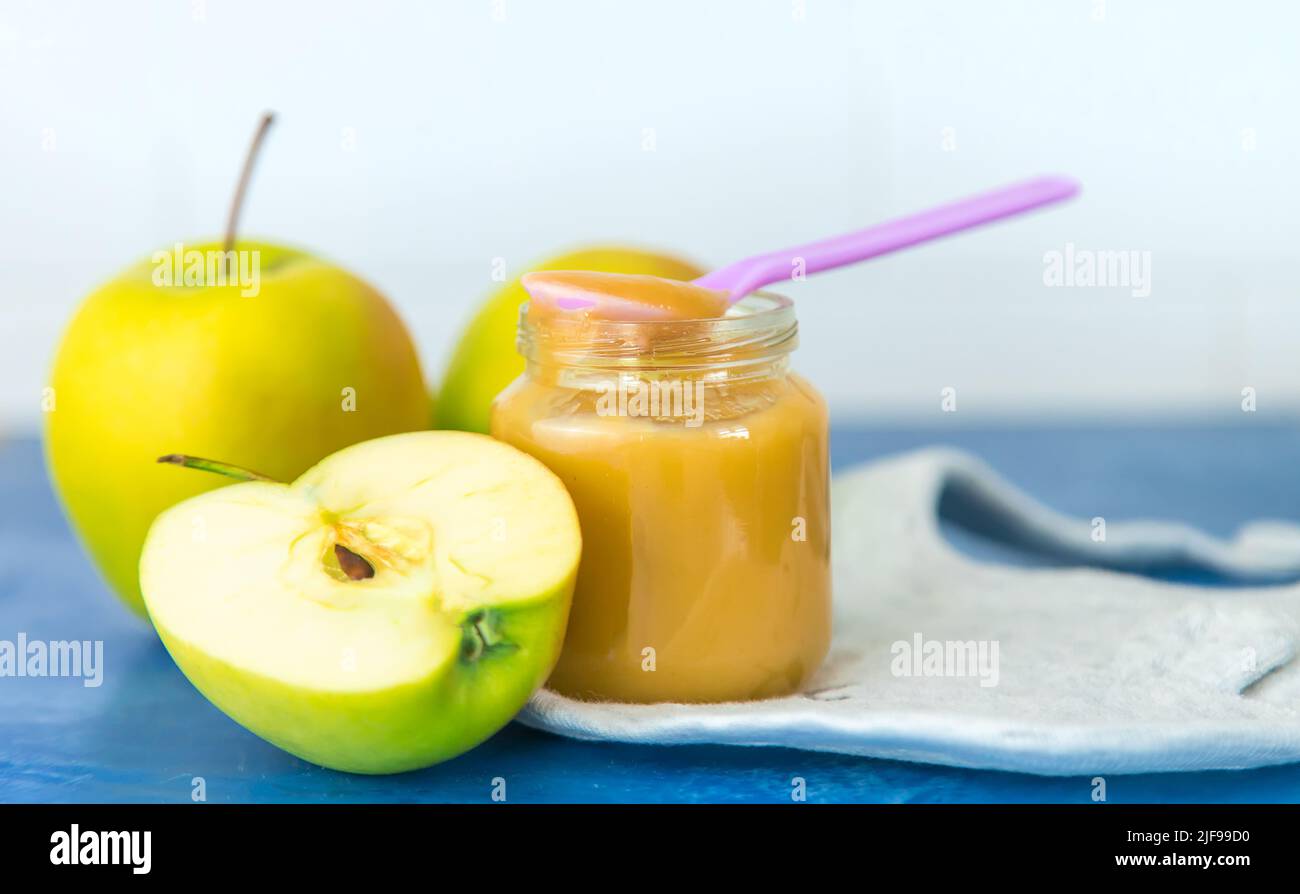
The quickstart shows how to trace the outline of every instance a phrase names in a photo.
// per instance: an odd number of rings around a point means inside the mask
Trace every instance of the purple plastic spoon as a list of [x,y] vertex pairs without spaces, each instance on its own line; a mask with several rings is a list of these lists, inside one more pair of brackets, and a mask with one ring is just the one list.
[[859,231],[796,247],[754,256],[726,266],[694,280],[696,285],[729,292],[732,304],[763,286],[791,278],[797,262],[802,259],[804,273],[810,274],[859,262],[1001,219],[1016,215],[1075,196],[1081,188],[1076,180],[1060,176],[1045,176],[1018,183],[912,215],[872,226]]
[[[1079,192],[1079,182],[1063,176],[1042,176],[837,237],[751,257],[706,274],[693,281],[696,285],[727,293],[727,304],[733,304],[765,285],[793,278],[796,269],[808,274],[853,264],[1071,198]],[[564,310],[588,310],[600,304],[611,319],[637,319],[644,309],[631,302],[606,294],[573,294],[567,284],[547,284],[545,274],[526,274],[522,280],[531,297]]]

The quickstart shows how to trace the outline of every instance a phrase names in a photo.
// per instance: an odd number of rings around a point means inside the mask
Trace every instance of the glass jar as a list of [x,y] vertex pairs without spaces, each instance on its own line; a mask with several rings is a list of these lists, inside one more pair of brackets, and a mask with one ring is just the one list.
[[825,402],[808,382],[789,370],[789,355],[798,340],[793,303],[780,296],[757,292],[717,319],[633,322],[560,315],[531,319],[526,305],[521,312],[518,346],[527,369],[493,404],[491,434],[540,459],[564,481],[576,505],[583,537],[583,552],[563,651],[548,686],[571,697],[628,702],[722,702],[778,696],[800,689],[822,662],[831,640],[828,419]]

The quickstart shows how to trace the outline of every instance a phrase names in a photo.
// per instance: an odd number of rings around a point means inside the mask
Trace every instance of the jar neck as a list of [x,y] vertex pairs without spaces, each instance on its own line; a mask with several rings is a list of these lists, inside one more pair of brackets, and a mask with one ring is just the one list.
[[789,369],[789,354],[797,345],[797,324],[792,303],[784,297],[758,292],[733,306],[724,317],[713,319],[661,321],[627,321],[593,320],[582,316],[531,318],[527,304],[521,309],[517,346],[526,361],[526,373],[531,379],[567,387],[601,387],[610,382],[628,379],[655,380],[679,379],[709,383],[735,383],[784,376]]
[[590,390],[602,390],[616,386],[621,382],[700,382],[706,386],[747,384],[777,379],[785,376],[790,370],[789,356],[783,356],[761,362],[701,368],[673,368],[635,367],[613,368],[580,364],[560,364],[537,360],[528,360],[525,364],[525,375],[531,381],[562,388]]

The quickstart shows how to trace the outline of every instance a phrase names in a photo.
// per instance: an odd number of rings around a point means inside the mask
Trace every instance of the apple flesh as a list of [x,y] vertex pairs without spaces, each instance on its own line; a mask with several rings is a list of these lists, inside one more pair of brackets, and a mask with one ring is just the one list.
[[[289,485],[260,480],[231,485],[185,501],[161,514],[148,533],[139,575],[150,617],[175,662],[205,697],[246,728],[290,753],[322,766],[357,773],[393,773],[424,767],[460,754],[504,726],[545,681],[560,653],[581,549],[581,537],[574,505],[559,478],[527,454],[485,436],[456,432],[417,432],[372,440],[333,454]],[[197,472],[160,467],[160,472],[189,477]]]
[[[428,399],[415,348],[400,318],[379,292],[345,270],[298,250],[257,242],[237,242],[236,251],[260,253],[260,292],[246,296],[239,285],[155,285],[153,260],[144,260],[96,291],[85,301],[62,338],[51,376],[55,406],[45,417],[47,467],[74,528],[113,588],[128,606],[143,614],[137,572],[144,535],[159,512],[182,500],[222,484],[218,478],[154,466],[154,459],[169,450],[216,457],[289,481],[328,455],[348,445],[389,434],[429,428]],[[185,246],[202,253],[221,248],[219,242]]]

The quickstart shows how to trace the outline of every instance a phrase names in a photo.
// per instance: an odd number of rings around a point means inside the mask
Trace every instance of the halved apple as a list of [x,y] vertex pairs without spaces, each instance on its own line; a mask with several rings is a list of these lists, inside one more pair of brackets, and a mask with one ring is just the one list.
[[147,535],[139,572],[145,604],[164,643],[185,675],[217,707],[259,736],[306,760],[335,769],[363,773],[390,773],[424,767],[465,752],[505,725],[549,675],[562,645],[581,547],[577,513],[561,481],[537,460],[488,436],[434,430],[392,436],[357,444],[329,456],[290,485],[255,479],[196,496],[160,514]]

